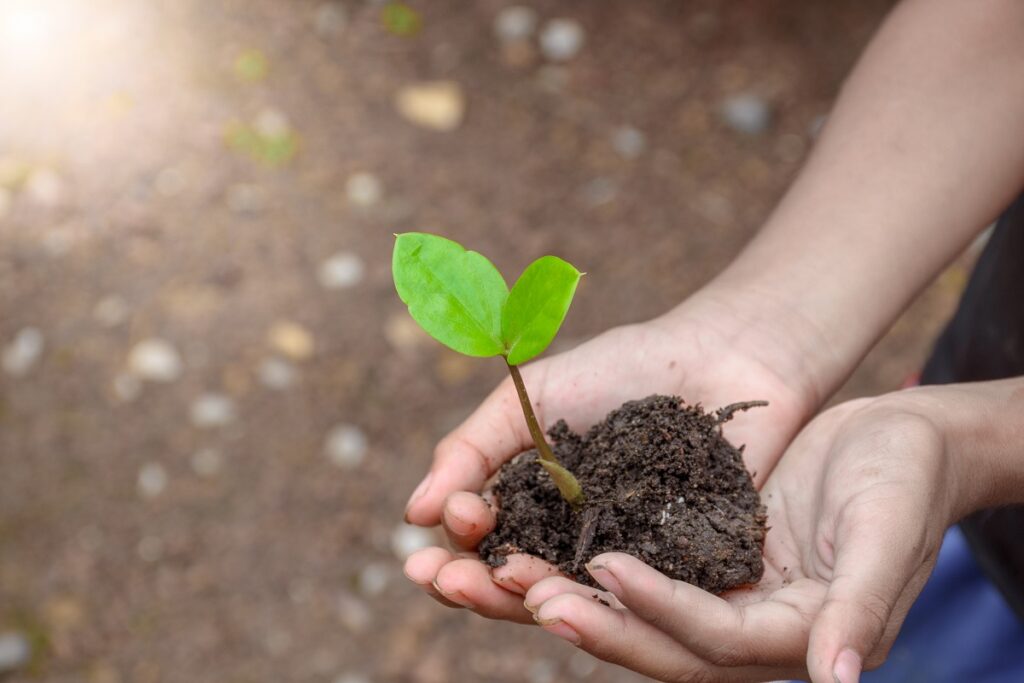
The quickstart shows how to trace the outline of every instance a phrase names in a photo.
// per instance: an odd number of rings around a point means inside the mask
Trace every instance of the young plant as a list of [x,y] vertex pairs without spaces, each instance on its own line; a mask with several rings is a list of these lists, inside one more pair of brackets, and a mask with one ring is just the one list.
[[547,443],[535,415],[518,366],[543,352],[554,338],[565,317],[582,273],[565,261],[553,256],[544,256],[529,264],[510,291],[498,269],[485,257],[445,238],[425,233],[404,233],[397,235],[393,256],[393,276],[397,292],[412,316],[427,333],[453,350],[474,357],[502,356],[511,374],[530,433],[539,455],[539,464],[548,472],[564,499],[576,510],[581,509],[584,499],[582,488],[573,474],[561,464]]

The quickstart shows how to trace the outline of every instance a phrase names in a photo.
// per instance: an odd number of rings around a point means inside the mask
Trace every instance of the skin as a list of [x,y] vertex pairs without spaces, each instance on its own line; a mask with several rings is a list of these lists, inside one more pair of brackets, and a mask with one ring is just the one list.
[[[807,164],[760,233],[726,271],[674,310],[649,323],[615,329],[567,353],[529,364],[522,371],[543,427],[563,416],[573,428],[586,428],[623,401],[657,392],[676,394],[712,407],[750,398],[769,400],[771,407],[738,415],[725,432],[734,443],[748,443],[745,459],[770,506],[766,577],[754,590],[721,599],[674,582],[671,601],[653,571],[622,555],[602,558],[628,593],[620,596],[629,609],[613,611],[586,600],[536,558],[516,558],[492,573],[472,556],[472,549],[494,525],[494,513],[479,494],[488,475],[531,443],[510,381],[499,386],[468,420],[438,445],[430,477],[415,491],[405,514],[413,524],[444,524],[457,555],[438,547],[415,554],[405,563],[408,577],[446,605],[467,607],[487,617],[528,622],[532,615],[521,606],[524,593],[549,632],[571,624],[588,651],[665,680],[756,680],[807,675],[816,683],[849,683],[881,659],[930,570],[943,529],[1022,466],[992,450],[992,465],[969,471],[970,491],[953,491],[948,440],[965,430],[988,434],[998,411],[980,393],[966,393],[974,421],[965,428],[930,401],[930,414],[888,402],[850,404],[825,413],[794,438],[916,294],[1004,208],[1024,184],[1024,146],[1016,145],[1024,105],[1024,4],[1013,0],[907,0],[893,11],[851,74]],[[591,616],[596,629],[613,617],[640,635],[630,656],[606,648],[616,644],[589,628]],[[735,629],[752,626],[764,645],[745,651]],[[890,463],[912,463],[921,476],[907,481]],[[885,533],[865,535],[870,523]],[[893,495],[874,496],[876,484]]]

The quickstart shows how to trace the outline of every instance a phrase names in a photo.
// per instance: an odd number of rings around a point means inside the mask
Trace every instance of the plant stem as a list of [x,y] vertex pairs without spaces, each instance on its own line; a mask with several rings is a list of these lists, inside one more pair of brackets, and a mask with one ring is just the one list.
[[577,511],[582,508],[585,499],[582,488],[573,474],[562,465],[549,446],[539,425],[533,409],[518,367],[506,362],[518,395],[527,425],[540,459],[539,462],[550,475],[564,499]]

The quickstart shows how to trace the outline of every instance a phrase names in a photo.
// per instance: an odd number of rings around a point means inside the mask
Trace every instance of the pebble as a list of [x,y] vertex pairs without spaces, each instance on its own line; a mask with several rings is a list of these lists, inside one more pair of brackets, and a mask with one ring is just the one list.
[[158,463],[150,462],[142,466],[139,471],[137,479],[137,487],[140,495],[144,498],[152,499],[163,493],[166,488],[168,481],[168,476],[163,466]]
[[171,382],[177,380],[183,372],[183,364],[180,356],[175,347],[165,340],[157,338],[151,338],[138,342],[129,353],[128,366],[132,373],[143,380],[158,382]]
[[342,623],[352,632],[357,634],[366,631],[372,620],[372,613],[366,603],[361,599],[347,593],[342,593],[339,597],[337,604],[338,615]]
[[616,184],[608,178],[602,177],[598,177],[590,181],[583,186],[580,191],[580,195],[585,204],[591,207],[598,207],[613,201],[618,193],[618,188]]
[[358,587],[361,594],[370,598],[378,596],[384,592],[392,577],[392,572],[390,566],[383,563],[372,563],[365,566],[359,574],[358,581]]
[[279,321],[272,326],[268,334],[268,340],[272,348],[294,360],[305,360],[313,354],[315,346],[314,339],[311,333],[300,325],[287,321]]
[[641,156],[647,148],[647,144],[646,137],[643,132],[636,128],[631,126],[621,126],[614,131],[612,137],[612,145],[615,151],[624,159],[632,160]]
[[4,370],[7,374],[16,377],[24,376],[36,365],[42,354],[45,344],[44,337],[41,331],[34,327],[26,327],[21,329],[4,349],[1,362]]
[[153,536],[144,536],[137,545],[136,550],[138,556],[145,562],[157,562],[163,557],[164,547],[163,542],[159,537]]
[[26,180],[25,189],[29,198],[38,205],[48,207],[54,206],[60,202],[64,193],[64,184],[60,176],[53,169],[41,168],[32,172]]
[[211,478],[222,472],[224,459],[222,454],[217,448],[206,448],[202,448],[194,453],[190,460],[191,468],[196,475],[205,478]]
[[364,432],[356,426],[349,424],[341,424],[333,428],[328,434],[325,444],[325,452],[330,462],[343,469],[353,469],[359,466],[365,458],[368,448],[368,440]]
[[12,672],[27,665],[31,659],[32,649],[28,638],[22,633],[14,631],[0,633],[0,674]]
[[253,125],[254,129],[260,136],[268,138],[280,138],[288,135],[291,131],[291,127],[288,119],[284,113],[277,109],[268,107],[260,111],[254,120]]
[[552,683],[557,679],[558,667],[554,662],[548,659],[535,659],[530,665],[527,671],[527,677],[530,683]]
[[11,211],[10,210],[13,203],[13,197],[11,192],[7,188],[0,186],[0,220]]
[[396,93],[394,103],[397,110],[406,120],[420,127],[437,131],[448,132],[455,130],[462,122],[466,107],[464,94],[460,85],[453,81],[444,80],[419,83],[402,87]]
[[414,552],[437,544],[434,534],[428,529],[404,523],[400,523],[392,532],[390,541],[392,550],[399,560],[403,561]]
[[294,385],[298,375],[297,370],[294,365],[280,358],[272,357],[264,360],[259,367],[257,373],[260,383],[267,388],[275,390],[285,390]]
[[264,210],[267,204],[266,193],[260,185],[245,183],[239,183],[231,186],[227,189],[225,199],[229,209],[236,214],[256,214]]
[[237,409],[233,400],[224,394],[216,393],[205,393],[196,398],[191,405],[190,413],[192,423],[199,428],[213,428],[222,427],[231,423],[237,418]]
[[544,26],[540,35],[540,45],[542,53],[548,60],[558,62],[570,60],[579,53],[585,43],[585,32],[581,24],[573,19],[563,18],[549,20]]
[[316,9],[314,17],[314,27],[316,34],[323,38],[329,38],[339,33],[345,29],[348,23],[348,15],[345,7],[340,2],[325,2]]
[[344,673],[333,679],[333,683],[372,683],[371,679],[363,674],[353,673]]
[[358,172],[349,176],[346,182],[346,195],[348,200],[352,205],[364,208],[372,206],[379,202],[383,194],[383,185],[376,175],[366,172]]
[[340,252],[335,254],[322,263],[318,270],[318,280],[321,286],[327,289],[343,289],[355,286],[363,280],[365,269],[362,259],[356,254],[351,252]]
[[723,104],[720,110],[723,122],[737,132],[749,135],[758,135],[765,132],[771,124],[772,116],[771,108],[763,98],[751,93],[745,93],[730,97]]
[[592,656],[581,650],[576,650],[569,659],[568,668],[570,673],[575,677],[581,679],[589,678],[597,668],[597,660]]
[[115,295],[109,295],[99,300],[93,310],[93,316],[103,327],[112,328],[118,326],[127,319],[129,312],[129,308],[127,303],[121,296]]
[[535,32],[538,21],[537,12],[530,7],[516,5],[503,8],[496,16],[493,25],[494,34],[503,42],[519,42],[528,40]]
[[397,352],[409,352],[429,341],[430,337],[411,317],[407,312],[403,311],[391,315],[385,323],[384,335],[388,342]]

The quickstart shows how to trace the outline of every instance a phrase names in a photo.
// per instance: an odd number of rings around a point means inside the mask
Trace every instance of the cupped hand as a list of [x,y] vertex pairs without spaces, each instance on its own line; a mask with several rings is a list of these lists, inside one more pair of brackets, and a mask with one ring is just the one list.
[[[561,417],[575,430],[585,430],[624,402],[657,393],[682,396],[683,400],[712,408],[743,400],[768,400],[769,406],[737,415],[725,428],[727,437],[737,444],[746,443],[745,459],[757,482],[763,482],[788,443],[815,406],[793,378],[784,378],[775,373],[770,335],[759,341],[755,330],[719,306],[695,304],[671,315],[647,323],[615,328],[570,351],[525,366],[521,371],[543,429]],[[412,495],[406,511],[407,521],[422,526],[443,525],[454,551],[433,547],[414,554],[406,561],[406,575],[444,605],[471,608],[483,616],[529,623],[532,617],[523,606],[523,596],[532,585],[556,572],[549,564],[529,556],[512,556],[506,565],[493,571],[479,561],[473,551],[481,539],[495,527],[495,513],[479,494],[485,483],[504,462],[533,446],[513,385],[507,378],[466,421],[438,444],[431,471]]]
[[808,677],[816,683],[856,683],[862,670],[882,663],[910,607],[934,566],[945,529],[957,518],[956,481],[941,429],[919,409],[913,391],[843,404],[816,417],[794,440],[762,490],[770,527],[764,547],[765,575],[756,586],[715,596],[683,582],[674,581],[626,554],[611,553],[594,557],[587,569],[612,597],[606,607],[595,600],[593,591],[559,576],[539,581],[525,597],[538,622],[546,629],[601,658],[665,681],[758,681]]

